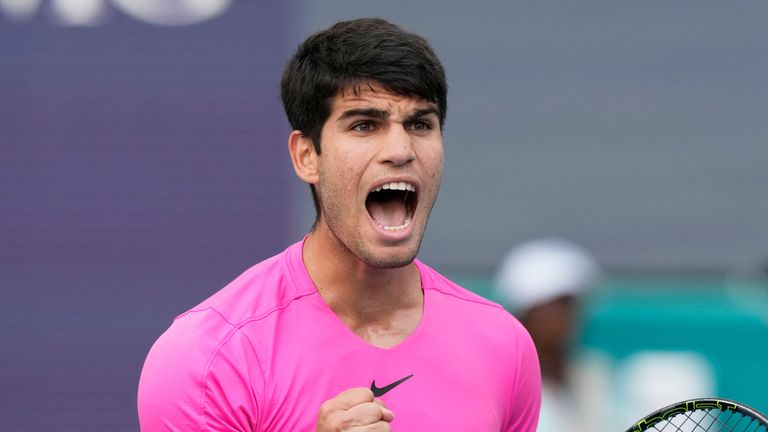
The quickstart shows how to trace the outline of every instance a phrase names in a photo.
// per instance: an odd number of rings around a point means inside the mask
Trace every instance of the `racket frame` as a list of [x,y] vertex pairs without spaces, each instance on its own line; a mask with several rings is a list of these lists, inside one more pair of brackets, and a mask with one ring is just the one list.
[[722,412],[731,411],[756,419],[768,428],[768,418],[763,414],[751,407],[739,402],[732,400],[720,398],[698,398],[683,401],[666,406],[647,415],[630,427],[626,432],[645,432],[655,425],[678,414],[700,410],[717,409]]

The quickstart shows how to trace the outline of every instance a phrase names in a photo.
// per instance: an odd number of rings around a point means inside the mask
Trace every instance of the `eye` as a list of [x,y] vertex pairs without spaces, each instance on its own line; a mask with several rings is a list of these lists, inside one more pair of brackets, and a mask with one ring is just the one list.
[[351,126],[350,130],[358,132],[370,132],[374,131],[376,127],[374,123],[370,121],[363,121],[355,123]]
[[428,131],[432,129],[433,127],[431,122],[424,120],[417,120],[408,125],[409,130],[420,131]]

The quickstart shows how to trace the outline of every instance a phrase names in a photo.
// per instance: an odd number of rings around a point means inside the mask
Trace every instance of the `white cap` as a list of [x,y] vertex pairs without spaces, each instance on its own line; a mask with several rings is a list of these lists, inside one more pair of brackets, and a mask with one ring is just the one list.
[[495,286],[496,293],[513,309],[520,311],[542,304],[568,294],[579,295],[596,283],[600,272],[598,265],[591,255],[579,246],[559,238],[547,238],[522,244],[512,249],[503,260],[499,269]]

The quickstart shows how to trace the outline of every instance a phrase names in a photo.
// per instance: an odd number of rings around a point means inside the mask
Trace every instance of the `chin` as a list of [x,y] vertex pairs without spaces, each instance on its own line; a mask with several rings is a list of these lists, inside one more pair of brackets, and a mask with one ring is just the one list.
[[366,260],[367,264],[373,268],[384,269],[401,268],[406,266],[412,263],[416,256],[403,259],[394,258],[390,257],[385,257],[378,259],[374,258],[373,260]]
[[413,262],[418,252],[420,245],[420,241],[415,245],[406,245],[393,248],[389,247],[385,247],[380,250],[367,250],[362,253],[360,257],[365,263],[374,268],[385,269],[405,267]]

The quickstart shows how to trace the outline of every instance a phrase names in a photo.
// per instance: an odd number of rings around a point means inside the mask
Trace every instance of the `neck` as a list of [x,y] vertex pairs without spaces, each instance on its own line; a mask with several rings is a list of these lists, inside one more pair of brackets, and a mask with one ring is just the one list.
[[339,318],[353,331],[364,339],[375,345],[382,346],[391,346],[399,342],[414,330],[421,318],[423,299],[419,272],[414,263],[398,268],[375,268],[364,262],[339,241],[328,228],[321,224],[309,234],[305,241],[303,251],[303,259],[308,272],[322,298]]

